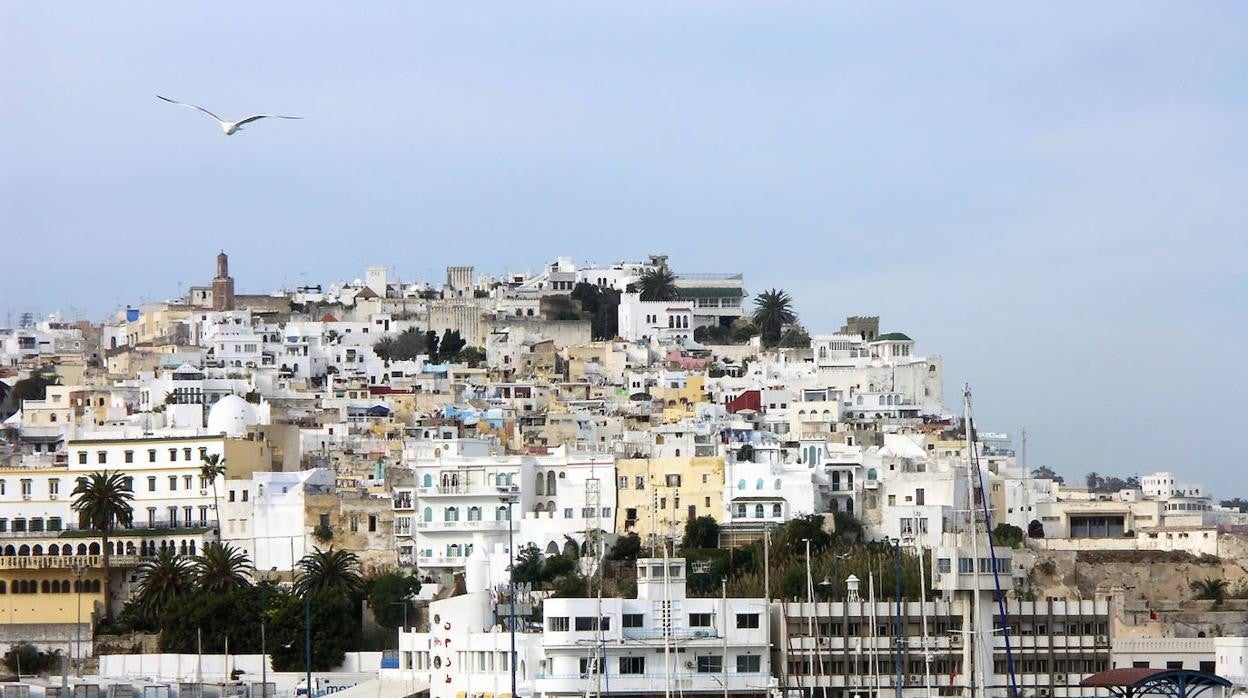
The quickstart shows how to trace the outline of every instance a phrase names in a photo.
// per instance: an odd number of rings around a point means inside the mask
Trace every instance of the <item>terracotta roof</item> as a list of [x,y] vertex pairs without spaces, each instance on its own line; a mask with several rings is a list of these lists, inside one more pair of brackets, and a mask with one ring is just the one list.
[[1087,677],[1080,682],[1081,687],[1105,687],[1130,686],[1147,677],[1160,673],[1164,673],[1167,670],[1154,668],[1118,668],[1097,673]]
[[331,313],[327,313],[319,320],[322,322],[338,322],[337,318]]

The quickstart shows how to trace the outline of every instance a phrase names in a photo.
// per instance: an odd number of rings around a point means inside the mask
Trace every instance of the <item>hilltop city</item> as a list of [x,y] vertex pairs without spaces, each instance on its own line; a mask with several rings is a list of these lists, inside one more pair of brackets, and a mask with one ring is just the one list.
[[24,313],[0,330],[0,641],[7,671],[48,697],[354,695],[364,698],[630,695],[837,696],[1105,696],[1116,669],[1191,670],[1191,682],[1216,674],[1234,686],[1248,685],[1248,574],[1238,563],[1248,552],[1248,501],[1216,498],[1180,473],[1195,454],[1175,453],[1173,472],[1126,475],[1122,464],[1087,463],[1086,473],[1061,475],[1027,459],[1027,433],[1005,433],[990,414],[976,414],[973,387],[947,385],[939,350],[866,308],[848,309],[841,327],[807,327],[787,290],[750,288],[743,273],[700,273],[695,262],[657,255],[603,266],[558,258],[534,272],[492,275],[457,265],[436,281],[399,282],[385,266],[369,266],[360,278],[256,294],[237,292],[224,251],[179,298],[124,307],[100,323]]

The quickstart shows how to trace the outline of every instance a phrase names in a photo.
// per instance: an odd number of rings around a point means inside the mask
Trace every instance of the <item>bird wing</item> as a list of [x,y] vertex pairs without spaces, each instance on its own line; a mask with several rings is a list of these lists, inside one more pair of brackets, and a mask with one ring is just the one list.
[[260,115],[253,115],[240,120],[235,123],[239,126],[261,119],[266,118],[295,119],[296,120],[304,118],[303,117],[276,115],[262,114]]
[[173,104],[190,108],[197,110],[206,114],[213,118],[219,122],[225,122],[220,117],[204,108],[191,104],[181,102],[158,95],[156,95],[159,99]]

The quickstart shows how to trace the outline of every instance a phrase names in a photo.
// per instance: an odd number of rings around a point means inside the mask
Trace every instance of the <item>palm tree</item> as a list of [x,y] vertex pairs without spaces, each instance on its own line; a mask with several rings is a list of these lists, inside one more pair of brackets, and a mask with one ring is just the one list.
[[787,292],[773,288],[758,295],[755,299],[755,311],[753,315],[753,323],[759,328],[763,343],[771,345],[777,343],[781,337],[783,326],[796,322],[797,317],[793,310],[793,301]]
[[226,470],[225,463],[225,459],[219,454],[205,454],[201,456],[201,461],[200,473],[202,477],[210,481],[212,485],[214,500],[214,513],[217,518],[217,527],[220,528],[220,522],[219,499],[217,487],[217,479],[225,474]]
[[110,564],[109,535],[117,524],[127,528],[132,524],[133,510],[130,502],[134,497],[129,478],[116,471],[98,471],[80,479],[72,494],[76,498],[71,508],[78,513],[82,526],[96,530],[101,533],[103,555],[105,619],[112,622],[112,597],[108,587],[111,569]]
[[303,558],[299,564],[301,570],[295,585],[296,594],[302,595],[312,592],[335,591],[349,597],[363,590],[363,582],[359,569],[359,558],[353,552],[342,550],[335,550],[332,546],[326,552],[318,548]]
[[138,606],[145,619],[155,619],[164,611],[173,600],[191,590],[193,581],[193,571],[187,559],[177,553],[172,547],[160,548],[156,556],[146,561],[139,567],[138,572],[141,577],[138,595]]
[[1213,600],[1216,605],[1220,605],[1225,599],[1227,595],[1229,585],[1227,581],[1222,579],[1204,578],[1206,579],[1191,582],[1189,586],[1195,594],[1195,598],[1199,600]]
[[249,557],[234,546],[227,543],[212,542],[205,545],[203,553],[194,558],[194,573],[196,584],[201,590],[219,592],[252,585],[249,578],[253,568]]
[[638,282],[638,286],[640,290],[640,301],[670,301],[678,299],[680,294],[676,284],[677,276],[670,271],[665,264],[657,267],[649,269],[642,273]]

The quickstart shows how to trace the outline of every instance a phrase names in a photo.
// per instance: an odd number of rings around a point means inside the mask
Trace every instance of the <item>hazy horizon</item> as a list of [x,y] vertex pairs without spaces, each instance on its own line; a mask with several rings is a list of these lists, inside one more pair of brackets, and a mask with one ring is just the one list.
[[[1029,433],[1029,463],[1049,466],[1077,482],[1089,471],[1126,476],[1166,469],[1225,498],[1248,494],[1235,475],[1245,457],[1204,455],[1242,420],[1212,398],[1245,394],[1248,381],[1231,352],[1244,345],[1248,147],[1240,133],[1248,113],[1248,7],[1236,4],[1105,3],[1054,5],[772,3],[621,5],[554,3],[478,7],[288,3],[236,6],[135,3],[122,6],[9,4],[0,7],[0,158],[4,313],[64,311],[98,321],[117,307],[170,297],[210,278],[216,250],[226,249],[240,291],[352,279],[376,262],[404,279],[439,281],[446,265],[471,264],[480,271],[535,270],[558,255],[603,263],[668,253],[676,271],[740,271],[750,291],[787,288],[811,333],[833,332],[847,315],[870,314],[945,360],[946,405],[956,413],[962,382],[973,384],[978,422],[987,430]],[[228,138],[204,115],[156,100],[156,94],[202,105],[229,119],[256,112],[302,115],[303,121],[261,121]]]

